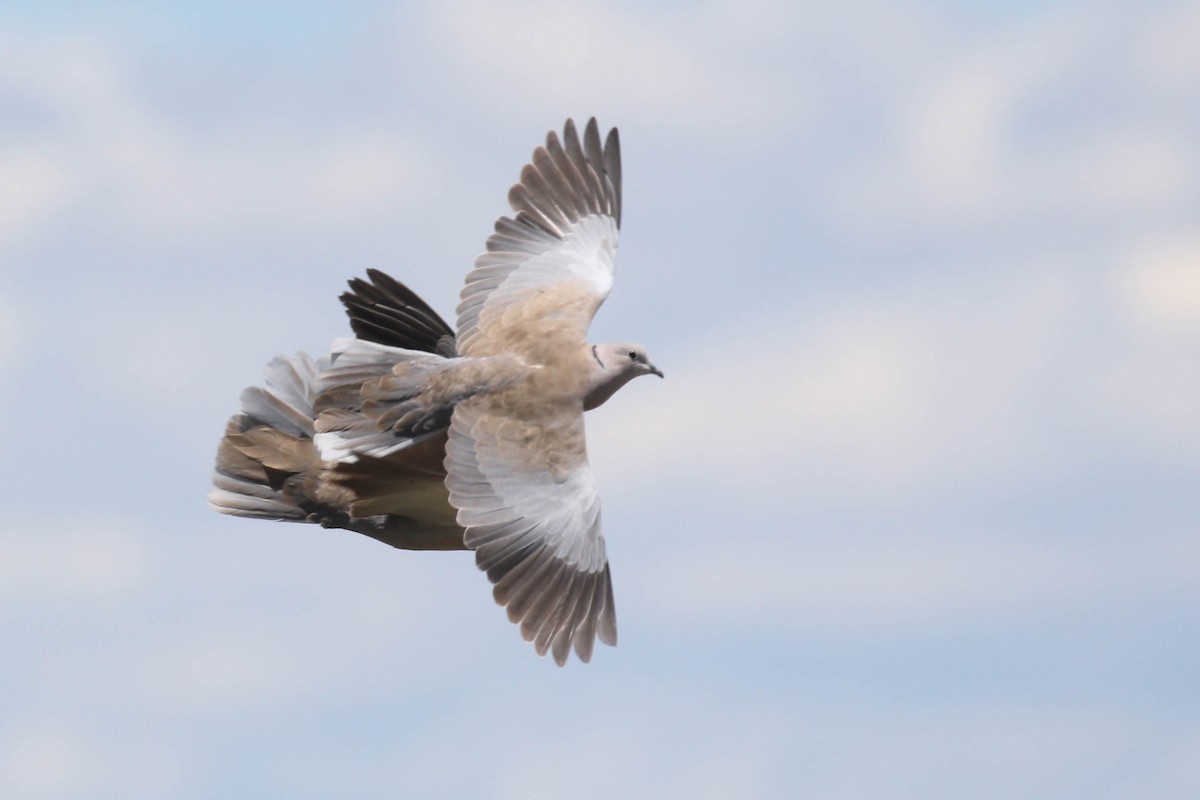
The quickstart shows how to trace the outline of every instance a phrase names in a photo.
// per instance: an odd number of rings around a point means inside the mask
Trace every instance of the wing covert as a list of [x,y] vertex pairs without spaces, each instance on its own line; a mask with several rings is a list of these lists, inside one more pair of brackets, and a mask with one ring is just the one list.
[[[602,147],[595,118],[589,120],[581,140],[571,119],[566,122],[561,140],[552,130],[521,173],[521,181],[510,190],[509,201],[516,216],[499,218],[484,254],[478,257],[466,280],[457,311],[457,350],[464,355],[485,355],[504,350],[520,349],[532,330],[540,338],[577,339],[582,342],[593,315],[611,289],[619,231],[621,195],[620,147],[617,129],[611,129]],[[534,310],[530,303],[545,293],[561,294],[560,310],[547,316],[543,304]]]

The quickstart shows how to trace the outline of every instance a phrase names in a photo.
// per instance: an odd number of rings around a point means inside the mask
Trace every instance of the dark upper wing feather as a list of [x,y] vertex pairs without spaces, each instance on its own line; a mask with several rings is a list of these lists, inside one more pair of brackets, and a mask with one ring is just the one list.
[[389,346],[435,353],[446,356],[455,356],[454,332],[443,319],[411,289],[380,270],[368,269],[368,280],[356,278],[349,281],[350,290],[339,296],[350,319],[351,327],[358,338]]

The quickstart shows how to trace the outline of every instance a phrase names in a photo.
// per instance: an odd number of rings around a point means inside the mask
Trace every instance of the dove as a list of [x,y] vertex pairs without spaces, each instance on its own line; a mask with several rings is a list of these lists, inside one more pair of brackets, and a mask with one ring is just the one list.
[[587,456],[583,414],[607,401],[630,380],[643,375],[664,376],[638,344],[587,342],[589,323],[612,288],[621,216],[621,162],[618,130],[611,129],[603,141],[594,117],[580,134],[568,119],[560,136],[551,130],[507,195],[513,214],[500,218],[464,282],[454,330],[411,289],[378,269],[351,280],[342,298],[355,337],[336,339],[327,355],[277,357],[266,366],[263,386],[247,388],[219,443],[208,502],[216,511],[237,516],[308,523],[353,531],[405,550],[469,550],[492,584],[494,598],[537,651],[563,666],[572,650],[582,662],[590,661],[596,640],[615,646],[617,630],[611,575],[601,525],[600,501]]

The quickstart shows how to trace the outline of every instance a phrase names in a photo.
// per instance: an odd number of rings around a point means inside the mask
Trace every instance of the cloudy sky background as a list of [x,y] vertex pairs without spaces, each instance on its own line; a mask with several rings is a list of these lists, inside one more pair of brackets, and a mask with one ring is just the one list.
[[[1195,4],[779,2],[635,3],[631,2],[239,3],[6,3],[0,14],[0,375],[0,795],[13,798],[450,797],[1192,798],[1200,795],[1200,16]],[[636,382],[589,419],[592,464],[602,489],[622,644],[560,670],[519,639],[467,555],[402,553],[349,533],[220,517],[203,504],[216,440],[241,391],[276,353],[320,352],[347,330],[336,298],[346,279],[374,266],[393,272],[450,317],[460,283],[527,156],[548,129],[592,115],[621,129],[627,183],[618,281],[592,337],[643,341],[668,380]]]

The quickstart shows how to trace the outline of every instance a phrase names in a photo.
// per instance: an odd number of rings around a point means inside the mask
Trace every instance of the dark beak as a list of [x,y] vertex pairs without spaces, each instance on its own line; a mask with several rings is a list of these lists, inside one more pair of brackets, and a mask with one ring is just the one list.
[[650,373],[656,375],[661,378],[665,377],[662,371],[655,366],[651,364],[647,364],[649,369]]

